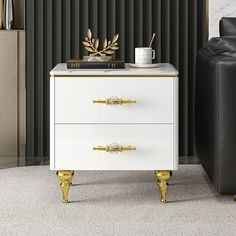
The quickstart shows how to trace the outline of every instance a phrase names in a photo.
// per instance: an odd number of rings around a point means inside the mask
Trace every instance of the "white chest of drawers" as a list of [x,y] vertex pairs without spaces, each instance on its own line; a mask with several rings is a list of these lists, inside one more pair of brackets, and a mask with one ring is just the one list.
[[169,64],[160,64],[159,68],[146,70],[130,69],[128,64],[126,70],[66,70],[66,64],[59,64],[51,71],[50,84],[50,170],[57,170],[64,202],[68,202],[68,193],[74,170],[154,170],[160,189],[162,202],[166,201],[167,182],[170,177],[172,170],[177,170],[178,166],[178,72]]

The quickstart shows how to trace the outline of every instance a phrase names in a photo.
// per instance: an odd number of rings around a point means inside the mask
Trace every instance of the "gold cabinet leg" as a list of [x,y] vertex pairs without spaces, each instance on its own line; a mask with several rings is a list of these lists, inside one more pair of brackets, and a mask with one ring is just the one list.
[[70,181],[70,185],[71,187],[73,185],[72,180],[72,179],[74,175],[74,171],[70,171],[72,172],[71,175],[72,173]]
[[59,170],[61,171],[57,171],[57,176],[60,182],[60,187],[62,192],[63,200],[61,200],[65,203],[69,202],[68,201],[68,195],[69,189],[72,183],[72,178],[74,174],[74,171],[70,170]]
[[162,170],[160,171],[155,171],[155,175],[157,179],[157,183],[159,187],[160,190],[161,202],[165,203],[166,202],[166,198],[168,185],[168,180],[169,180],[171,176],[171,172],[168,170]]

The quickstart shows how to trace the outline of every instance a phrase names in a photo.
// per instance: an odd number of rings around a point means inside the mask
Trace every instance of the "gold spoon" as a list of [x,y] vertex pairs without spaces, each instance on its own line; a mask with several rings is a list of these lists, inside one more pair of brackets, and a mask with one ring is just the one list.
[[156,35],[156,33],[153,33],[151,41],[149,45],[149,48],[151,48],[153,41]]

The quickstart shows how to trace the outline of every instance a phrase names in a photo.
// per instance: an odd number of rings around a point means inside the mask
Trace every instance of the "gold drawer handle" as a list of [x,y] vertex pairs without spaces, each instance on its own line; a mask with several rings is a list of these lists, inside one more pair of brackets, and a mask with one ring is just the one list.
[[135,104],[136,102],[136,100],[130,99],[125,99],[119,98],[116,96],[111,96],[111,97],[104,99],[95,99],[94,98],[93,103],[99,104],[112,105],[116,105],[131,104]]
[[132,151],[136,150],[136,147],[132,146],[125,146],[114,143],[112,143],[112,144],[104,146],[97,146],[93,147],[93,150],[95,150],[109,152],[114,153],[126,151]]

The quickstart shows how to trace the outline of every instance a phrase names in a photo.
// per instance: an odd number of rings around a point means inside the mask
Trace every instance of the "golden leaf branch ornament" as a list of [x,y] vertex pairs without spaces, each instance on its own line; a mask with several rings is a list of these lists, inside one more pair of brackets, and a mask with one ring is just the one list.
[[113,39],[108,41],[106,37],[103,43],[103,48],[99,50],[99,39],[96,39],[92,38],[92,33],[90,29],[88,29],[87,36],[86,38],[85,36],[85,40],[86,41],[82,42],[85,47],[85,48],[90,54],[90,56],[97,56],[95,55],[103,56],[110,55],[114,53],[118,48],[119,50],[118,43],[119,34],[116,34],[113,38]]

